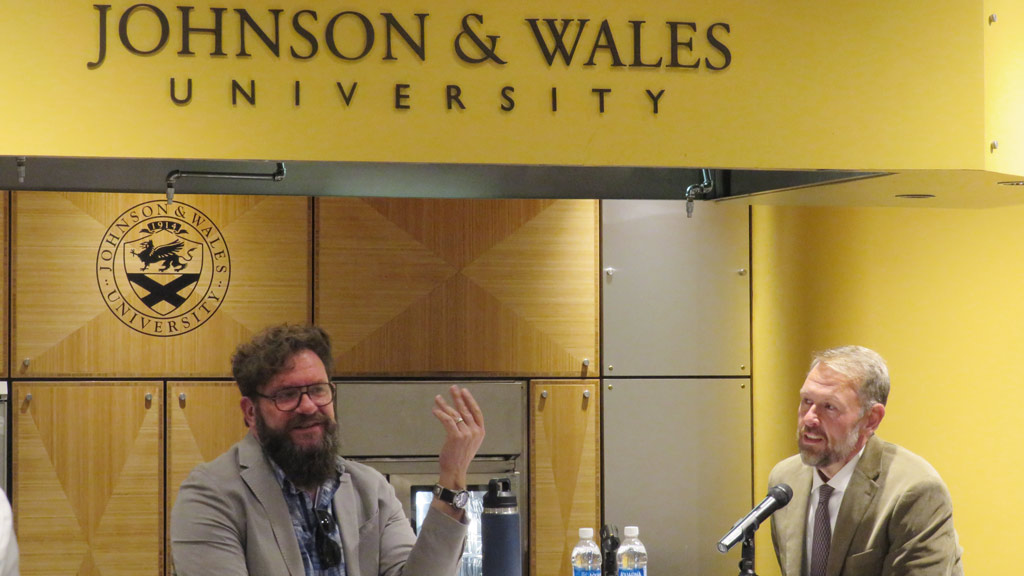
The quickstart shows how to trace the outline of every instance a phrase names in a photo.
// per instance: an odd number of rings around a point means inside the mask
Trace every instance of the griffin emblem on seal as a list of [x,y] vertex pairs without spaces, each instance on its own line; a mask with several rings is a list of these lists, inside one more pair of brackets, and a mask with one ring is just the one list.
[[131,250],[131,254],[139,259],[144,265],[141,270],[145,272],[151,264],[162,263],[162,267],[157,271],[164,272],[173,267],[175,271],[181,272],[192,259],[192,252],[196,249],[191,247],[183,257],[180,253],[185,244],[181,239],[175,239],[175,241],[155,247],[151,239],[142,243],[142,251],[138,252]]

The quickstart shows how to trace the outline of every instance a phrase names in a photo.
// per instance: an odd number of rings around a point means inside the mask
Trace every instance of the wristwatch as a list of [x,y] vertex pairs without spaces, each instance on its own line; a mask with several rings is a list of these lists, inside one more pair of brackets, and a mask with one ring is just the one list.
[[439,483],[434,485],[433,492],[434,497],[458,510],[465,510],[469,501],[469,494],[467,490],[463,490],[453,491],[446,488]]

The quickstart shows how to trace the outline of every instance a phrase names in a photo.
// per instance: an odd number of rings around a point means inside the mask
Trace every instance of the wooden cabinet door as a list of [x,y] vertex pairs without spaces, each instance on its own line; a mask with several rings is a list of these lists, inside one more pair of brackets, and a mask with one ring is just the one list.
[[315,304],[315,320],[333,336],[336,376],[375,375],[402,376],[473,375],[502,376],[587,377],[587,366],[598,367],[598,203],[593,200],[321,198],[317,200]]
[[537,576],[571,573],[570,557],[572,548],[578,540],[578,528],[592,527],[599,533],[601,517],[600,502],[600,381],[541,381],[531,382],[530,397],[531,446],[530,451],[530,575]]
[[236,345],[271,323],[308,321],[311,316],[311,200],[299,197],[208,195],[183,195],[170,206],[162,198],[143,194],[19,191],[13,194],[11,219],[11,353],[13,378],[164,378],[168,376],[217,378],[229,376],[229,358]]
[[[170,516],[181,484],[196,465],[215,459],[244,437],[247,431],[240,408],[241,395],[235,382],[169,382],[167,388],[167,483],[166,516],[169,531]],[[173,574],[169,537],[167,542],[168,574]]]
[[163,519],[162,397],[160,383],[14,383],[12,399],[14,440],[13,479],[14,515],[21,554],[20,567],[23,576],[46,575],[160,575],[163,569]]

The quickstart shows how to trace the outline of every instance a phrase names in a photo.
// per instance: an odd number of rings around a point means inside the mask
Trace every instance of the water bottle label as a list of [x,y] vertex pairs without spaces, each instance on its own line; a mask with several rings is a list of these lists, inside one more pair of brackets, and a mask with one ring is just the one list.
[[574,576],[601,576],[601,570],[599,569],[578,568],[574,568],[573,572]]
[[618,576],[647,576],[647,571],[646,566],[642,568],[629,569],[621,568],[618,571]]

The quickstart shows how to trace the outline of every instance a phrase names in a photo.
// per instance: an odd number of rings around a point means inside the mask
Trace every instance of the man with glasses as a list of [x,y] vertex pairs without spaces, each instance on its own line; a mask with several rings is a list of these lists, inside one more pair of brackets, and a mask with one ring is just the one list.
[[464,509],[445,502],[444,495],[465,490],[467,470],[485,436],[483,414],[468,391],[453,385],[450,404],[437,395],[432,411],[448,433],[440,452],[438,492],[417,539],[391,486],[383,476],[370,467],[342,459],[337,452],[338,437],[334,411],[335,385],[329,381],[332,364],[329,336],[319,327],[284,325],[268,328],[237,349],[232,359],[233,374],[242,394],[241,406],[249,434],[215,461],[198,466],[181,486],[171,519],[172,555],[177,576],[218,575],[324,575],[328,576],[417,575],[455,576],[467,529]]

